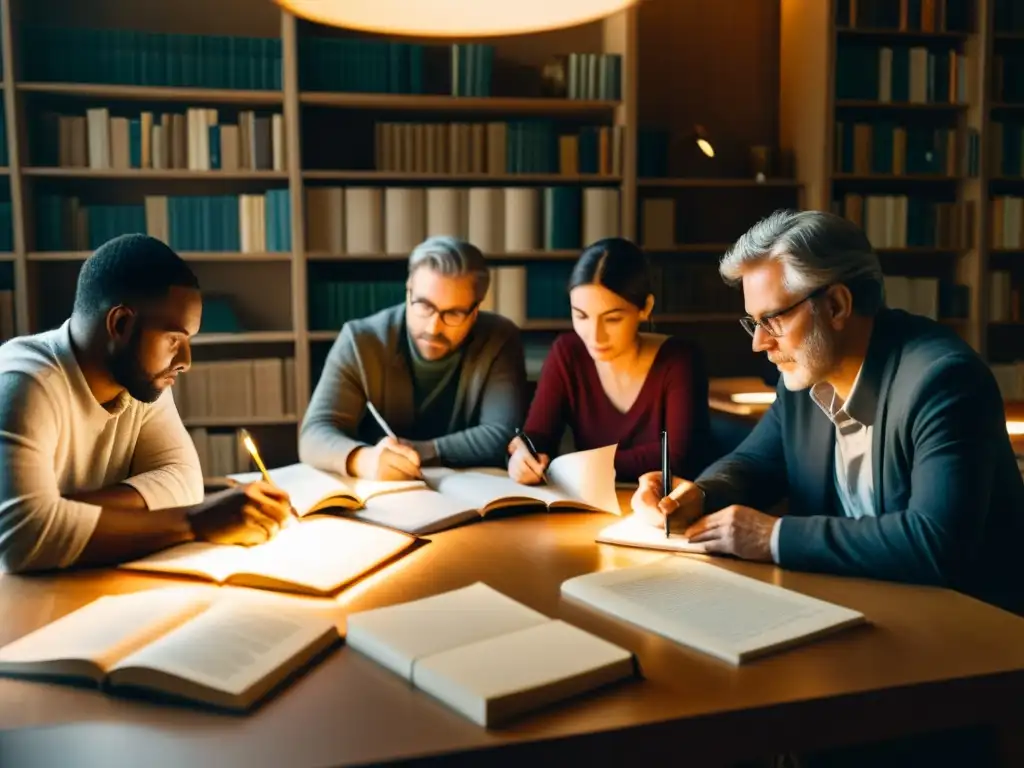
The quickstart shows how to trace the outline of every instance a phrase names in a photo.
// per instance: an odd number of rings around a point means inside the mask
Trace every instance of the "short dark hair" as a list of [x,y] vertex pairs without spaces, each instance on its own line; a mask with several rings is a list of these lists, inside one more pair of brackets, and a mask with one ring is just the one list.
[[649,262],[642,249],[628,239],[614,237],[599,240],[587,247],[577,260],[569,280],[569,290],[582,285],[601,285],[641,309],[645,309],[648,296],[653,294],[651,272]]
[[172,286],[199,289],[199,281],[187,263],[172,249],[159,239],[143,234],[125,234],[109,240],[94,251],[83,264],[79,272],[74,307],[74,313],[89,316],[106,312],[112,307],[122,304],[130,306],[138,303],[165,297]]

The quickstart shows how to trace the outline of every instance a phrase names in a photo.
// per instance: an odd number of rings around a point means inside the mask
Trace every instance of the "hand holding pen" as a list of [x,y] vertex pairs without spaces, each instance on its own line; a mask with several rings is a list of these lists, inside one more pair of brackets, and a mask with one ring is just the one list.
[[549,457],[538,452],[531,438],[522,430],[518,428],[515,431],[516,437],[509,445],[510,456],[508,470],[510,478],[519,483],[530,485],[546,482],[546,469],[549,463]]

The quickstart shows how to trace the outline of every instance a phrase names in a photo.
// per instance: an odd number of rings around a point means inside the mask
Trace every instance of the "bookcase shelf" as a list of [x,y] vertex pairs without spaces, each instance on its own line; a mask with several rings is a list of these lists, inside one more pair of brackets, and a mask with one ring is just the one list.
[[284,95],[283,91],[186,87],[121,85],[117,84],[90,83],[17,82],[15,87],[18,92],[46,94],[94,99],[149,101],[153,102],[170,101],[255,105],[279,105],[283,103]]
[[279,417],[240,417],[236,418],[220,417],[188,417],[183,420],[187,428],[239,428],[261,426],[293,425],[298,423],[299,419],[296,415],[287,415]]
[[[292,252],[256,252],[248,253],[221,251],[199,252],[179,251],[179,255],[187,261],[196,262],[238,262],[243,263],[266,262],[287,262],[292,260]],[[90,255],[91,251],[33,251],[26,254],[27,261],[34,262],[54,262],[83,261]]]
[[206,346],[232,344],[258,344],[293,343],[296,338],[296,333],[288,331],[256,331],[252,332],[222,333],[201,333],[192,338],[192,345]]
[[72,167],[25,167],[20,172],[25,176],[47,178],[87,179],[110,180],[141,180],[145,179],[160,180],[243,181],[286,181],[289,177],[286,171],[262,170],[226,170],[154,169],[146,168],[100,169]]
[[[342,262],[355,264],[366,262],[405,262],[408,258],[408,254],[404,253],[356,254],[345,254],[315,251],[307,251],[306,258],[311,261]],[[567,250],[540,251],[534,252],[487,252],[487,259],[495,261],[518,261],[575,260],[581,253],[577,250]]]
[[367,93],[349,93],[305,91],[299,94],[301,104],[338,107],[416,112],[426,112],[494,114],[509,114],[555,116],[580,116],[608,114],[620,106],[620,102],[612,101],[552,98],[492,97],[467,97],[435,95]]
[[[1013,70],[1024,53],[1013,46],[1024,34],[1006,29],[1010,4],[989,0],[945,0],[941,17],[913,19],[913,8],[924,14],[932,5],[902,0],[878,4],[782,0],[780,126],[784,145],[793,151],[798,175],[807,192],[807,207],[835,210],[863,224],[882,257],[890,299],[902,287],[892,279],[932,280],[923,286],[931,293],[937,279],[939,319],[954,329],[990,362],[1007,402],[1024,400],[1020,371],[1024,354],[1017,318],[1024,314],[1021,301],[1023,273],[1014,260],[1024,249],[1024,232],[1018,233],[1024,208],[1018,188],[1020,142],[1009,140],[1021,129],[1024,94],[1014,92]],[[849,172],[849,159],[872,166],[912,152],[921,158],[921,150],[937,152],[936,176],[919,173],[892,174],[876,167]],[[907,243],[889,243],[892,230],[871,225],[872,211],[877,219],[897,215],[897,239],[907,237]],[[870,23],[888,13],[886,30]],[[956,16],[956,29],[943,29],[942,21]],[[934,145],[926,147],[928,131],[935,131]]]
[[363,171],[312,169],[302,171],[302,177],[307,180],[319,180],[369,182],[431,182],[439,184],[461,182],[484,184],[615,184],[622,182],[622,176],[599,174],[523,173],[501,174],[477,173],[440,173],[385,171]]
[[731,189],[762,188],[796,188],[800,186],[800,182],[795,179],[769,178],[762,181],[750,178],[657,178],[639,178],[637,182],[638,186],[654,188],[660,187],[679,188],[724,188]]

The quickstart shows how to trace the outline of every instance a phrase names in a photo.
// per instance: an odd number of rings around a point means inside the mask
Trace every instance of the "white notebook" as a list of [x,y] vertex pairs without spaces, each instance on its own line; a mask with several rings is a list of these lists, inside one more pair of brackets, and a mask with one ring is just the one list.
[[632,653],[562,621],[554,620],[517,602],[481,582],[417,601],[351,614],[347,619],[347,644],[480,725],[493,727],[528,711],[634,675]]
[[287,598],[260,599],[193,588],[169,588],[100,598],[77,610],[0,648],[0,674],[53,680],[90,682],[110,690],[140,689],[233,710],[247,710],[292,674],[341,639],[330,613]]
[[678,552],[706,553],[706,545],[702,542],[692,543],[682,533],[672,533],[666,538],[663,527],[650,524],[634,514],[627,517],[599,531],[596,538],[596,543],[602,543]]
[[737,665],[753,658],[864,622],[866,618],[859,612],[737,574],[696,558],[668,557],[651,564],[589,574],[569,579],[561,585],[562,594],[669,639]]

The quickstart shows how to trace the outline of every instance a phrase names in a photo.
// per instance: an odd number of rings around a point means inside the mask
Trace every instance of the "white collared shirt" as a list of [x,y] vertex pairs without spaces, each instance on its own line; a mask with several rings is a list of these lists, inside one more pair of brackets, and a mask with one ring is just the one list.
[[[810,389],[809,395],[835,426],[834,482],[838,498],[845,516],[856,519],[877,514],[874,504],[874,480],[872,470],[872,425],[858,420],[850,414],[850,410],[873,414],[875,406],[870,386],[858,395],[862,366],[851,388],[850,395],[844,403],[830,383],[820,382]],[[779,563],[778,542],[782,517],[774,525],[770,543],[772,559],[775,563]]]

